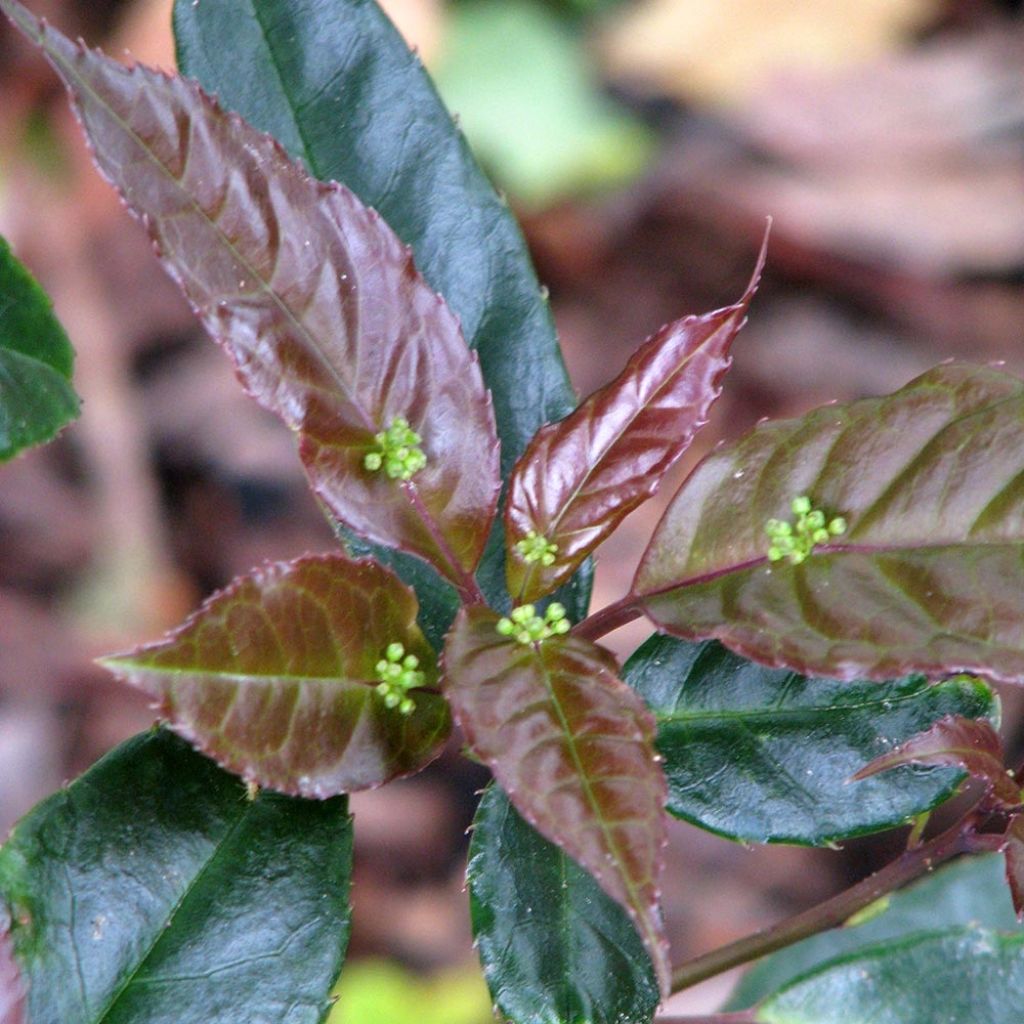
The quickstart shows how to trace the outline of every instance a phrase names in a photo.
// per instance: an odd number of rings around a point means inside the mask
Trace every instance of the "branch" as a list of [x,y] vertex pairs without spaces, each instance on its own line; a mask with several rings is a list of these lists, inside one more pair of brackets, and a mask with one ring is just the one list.
[[732,968],[749,962],[825,930],[841,925],[858,911],[959,854],[998,850],[1003,841],[1002,835],[975,833],[975,817],[971,815],[928,842],[907,850],[897,859],[868,878],[826,901],[773,926],[682,964],[673,973],[673,992],[680,991]]
[[593,641],[643,615],[634,594],[629,594],[620,600],[589,616],[574,627],[571,632],[576,636]]

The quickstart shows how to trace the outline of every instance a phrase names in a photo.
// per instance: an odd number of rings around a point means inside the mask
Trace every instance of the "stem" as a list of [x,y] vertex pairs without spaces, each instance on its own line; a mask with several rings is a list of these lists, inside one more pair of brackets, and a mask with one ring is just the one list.
[[639,617],[643,614],[634,594],[628,594],[620,600],[589,616],[574,627],[571,632],[573,635],[589,640],[595,640]]
[[856,912],[961,853],[997,850],[1003,841],[1002,835],[974,833],[974,818],[959,821],[949,829],[926,843],[906,850],[900,857],[874,874],[834,897],[791,918],[685,963],[674,970],[672,979],[673,991],[677,992],[732,968],[746,963],[825,930],[841,925]]

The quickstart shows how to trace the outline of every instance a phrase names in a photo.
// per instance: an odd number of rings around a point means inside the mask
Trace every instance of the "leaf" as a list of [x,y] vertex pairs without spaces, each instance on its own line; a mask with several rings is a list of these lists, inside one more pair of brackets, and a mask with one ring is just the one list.
[[1019,920],[1024,917],[1024,816],[1017,814],[1011,818],[1006,834],[1006,843],[1003,850],[1007,883],[1010,890],[1014,908]]
[[166,731],[145,733],[121,745],[76,782],[41,803],[20,823],[0,853],[0,892],[11,908],[15,954],[29,986],[29,1024],[157,1024],[237,1024],[241,1021],[307,1024],[326,1015],[330,989],[341,966],[348,937],[352,831],[344,799],[310,803],[267,793],[247,801],[244,787]]
[[26,995],[20,972],[15,961],[10,935],[10,923],[5,911],[0,917],[0,1024],[25,1024],[25,999]]
[[[581,561],[630,513],[655,493],[663,475],[687,449],[721,391],[722,380],[731,363],[729,351],[759,283],[766,254],[767,232],[750,283],[737,304],[702,316],[691,316],[669,323],[644,343],[613,382],[596,392],[562,422],[542,427],[513,471],[505,517],[509,590],[525,601],[537,599],[568,578]],[[532,537],[551,546],[546,553],[528,550]]]
[[481,162],[521,205],[537,208],[597,190],[624,184],[641,172],[653,153],[653,135],[605,94],[582,35],[573,31],[563,13],[533,0],[480,0],[472,5],[453,8],[446,24],[443,52],[435,73],[440,92],[459,120]]
[[824,962],[852,956],[881,942],[956,925],[972,925],[1012,932],[1018,928],[1003,875],[999,855],[989,854],[962,858],[941,868],[891,896],[888,907],[882,914],[862,923],[824,932],[775,953],[752,967],[741,979],[728,1004],[729,1009],[739,1010],[753,1005]]
[[53,313],[49,299],[24,267],[14,258],[7,243],[0,237],[0,462],[9,459],[26,448],[49,440],[79,414],[79,401],[70,384],[74,354],[66,335]]
[[600,887],[628,911],[654,963],[663,994],[667,994],[669,971],[666,943],[658,911],[658,886],[666,828],[664,815],[665,783],[653,751],[654,722],[638,697],[619,680],[613,656],[597,645],[569,635],[524,645],[497,633],[498,616],[486,608],[463,608],[446,642],[442,683],[471,749],[489,766],[519,812],[546,838],[560,847],[593,875]]
[[474,937],[496,1009],[514,1024],[639,1024],[652,1019],[659,1000],[652,965],[628,916],[578,864],[524,821],[498,786],[493,785],[483,794],[474,823],[467,872]]
[[1005,768],[1002,746],[997,734],[990,723],[949,715],[937,722],[930,728],[912,737],[895,749],[874,759],[853,776],[854,780],[867,778],[895,767],[909,764],[958,766],[984,782],[991,796],[1001,805],[1011,807],[1021,804],[1021,791]]
[[[716,638],[750,659],[824,676],[883,680],[916,671],[935,676],[962,670],[1005,681],[1024,681],[1024,456],[1024,389],[1020,380],[990,368],[953,364],[936,367],[891,396],[820,408],[798,419],[766,423],[707,457],[681,487],[656,531],[633,584],[639,602],[661,628],[688,639]],[[846,532],[817,548],[804,562],[769,561],[765,525],[771,517],[786,517],[793,497],[806,495],[815,508],[846,520]]]
[[844,683],[751,664],[712,641],[697,645],[656,634],[634,653],[624,668],[623,679],[642,695],[658,721],[658,745],[669,787],[668,809],[673,815],[731,839],[747,842],[785,842],[819,846],[902,824],[952,796],[965,776],[955,769],[920,770],[908,766],[856,785],[847,785],[850,776],[876,753],[915,734],[945,714],[998,717],[998,703],[988,686],[967,676],[930,686],[921,675],[883,684],[867,682]]
[[[411,52],[375,2],[361,0],[209,0],[177,0],[174,15],[179,64],[230,107],[276,137],[319,178],[340,180],[380,213],[414,251],[421,272],[459,318],[468,344],[478,352],[484,379],[492,394],[501,443],[502,474],[506,476],[540,425],[564,417],[576,404],[557,345],[549,307],[531,266],[525,242],[514,218],[481,172],[416,55]],[[415,584],[423,613],[440,623],[437,638],[449,628],[456,604],[446,600],[447,587],[421,570],[412,575],[410,559],[389,554],[388,559],[406,582]],[[497,523],[478,574],[491,606],[505,608],[503,547]],[[585,606],[590,586],[586,583],[578,596]],[[569,607],[572,598],[562,593],[558,598]],[[429,623],[423,622],[426,633],[436,639]]]
[[1018,1024],[1024,1014],[1024,934],[1006,935],[973,926],[958,930],[894,941],[823,965],[771,997],[757,1009],[754,1019],[762,1024],[850,1024],[861,1021],[876,1024],[935,1024],[939,1021],[983,1021],[987,1024]]
[[[165,266],[184,291],[210,335],[226,349],[246,390],[299,434],[300,453],[313,489],[337,517],[368,539],[418,554],[462,588],[481,556],[491,524],[500,485],[493,413],[475,357],[467,350],[454,315],[415,271],[410,253],[382,220],[342,186],[314,182],[274,142],[210,100],[195,84],[138,66],[128,69],[42,25],[15,0],[2,0],[0,7],[42,49],[68,87],[100,168],[147,227]],[[403,417],[420,437],[427,464],[410,479],[391,479],[383,469],[367,470],[363,459],[378,448],[375,436]]]
[[451,727],[445,699],[422,688],[409,691],[416,707],[409,715],[386,705],[376,667],[393,643],[403,646],[402,656],[415,656],[426,688],[436,683],[435,656],[415,623],[416,597],[387,570],[371,561],[354,562],[335,556],[307,556],[290,563],[273,563],[237,580],[211,598],[186,623],[163,640],[102,661],[121,678],[152,696],[173,729],[228,769],[263,786],[291,794],[318,798],[377,786],[397,776],[416,772],[437,755]]

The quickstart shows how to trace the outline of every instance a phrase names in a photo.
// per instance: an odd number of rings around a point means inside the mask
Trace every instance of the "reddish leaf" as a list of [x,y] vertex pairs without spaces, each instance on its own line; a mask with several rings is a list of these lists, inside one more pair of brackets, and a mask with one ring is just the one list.
[[[342,185],[317,183],[273,141],[215,103],[194,83],[138,66],[128,69],[43,25],[14,0],[0,0],[0,7],[42,49],[68,87],[100,168],[149,230],[161,259],[187,296],[209,333],[227,350],[247,391],[299,433],[301,455],[313,487],[335,516],[372,541],[417,553],[464,589],[486,543],[500,485],[493,413],[475,355],[467,349],[455,317],[415,271],[410,253],[388,226]],[[377,447],[374,437],[402,416],[421,437],[428,463],[407,482],[365,468],[363,459]]]
[[616,662],[606,650],[570,635],[524,645],[497,633],[498,615],[479,607],[462,610],[448,637],[445,650],[443,685],[470,746],[490,767],[520,813],[544,836],[561,847],[591,873],[603,890],[623,906],[631,916],[653,960],[663,991],[667,995],[670,974],[666,943],[660,919],[658,883],[666,838],[665,781],[653,751],[655,722],[640,698],[618,679]]
[[895,767],[908,764],[957,766],[984,782],[993,799],[1003,806],[1013,807],[1021,803],[1020,790],[1006,770],[1001,742],[991,724],[982,719],[972,719],[955,716],[945,716],[929,729],[913,737],[893,750],[873,760],[853,776],[853,780],[864,779]]
[[[611,383],[593,394],[568,417],[539,431],[513,470],[506,513],[507,573],[510,592],[525,601],[534,600],[566,581],[590,552],[613,531],[621,520],[655,493],[663,475],[687,449],[721,391],[721,382],[731,363],[730,348],[743,323],[764,267],[768,237],[766,232],[753,276],[743,296],[736,304],[702,316],[689,316],[664,326],[634,354],[621,374]],[[532,558],[522,550],[533,538],[538,547]],[[543,542],[551,546],[543,559]]]
[[1006,876],[1014,907],[1019,920],[1024,918],[1024,815],[1018,814],[1012,817],[1005,835],[1005,844],[1003,848]]
[[25,1012],[26,993],[20,970],[15,960],[9,928],[9,922],[5,921],[5,914],[0,911],[0,1024],[22,1024],[26,1021]]
[[417,604],[412,592],[375,561],[351,561],[337,554],[267,565],[215,595],[181,627],[159,642],[103,661],[117,675],[154,697],[173,729],[225,767],[261,785],[288,793],[320,798],[375,786],[418,770],[435,757],[451,726],[447,704],[435,691],[412,690],[416,710],[407,715],[388,707],[376,688],[380,681],[376,668],[391,643],[402,643],[405,655],[416,655],[427,688],[436,682],[435,658],[416,624]]
[[[753,660],[830,677],[889,679],[915,671],[938,676],[961,670],[1011,682],[1024,679],[1024,384],[994,369],[960,364],[939,366],[888,397],[820,408],[801,418],[762,424],[735,443],[711,453],[684,483],[657,529],[633,584],[639,603],[665,630],[690,639],[715,637]],[[802,562],[770,561],[766,525],[772,517],[791,518],[790,501],[802,495],[829,517],[845,517],[846,531],[820,545]]]

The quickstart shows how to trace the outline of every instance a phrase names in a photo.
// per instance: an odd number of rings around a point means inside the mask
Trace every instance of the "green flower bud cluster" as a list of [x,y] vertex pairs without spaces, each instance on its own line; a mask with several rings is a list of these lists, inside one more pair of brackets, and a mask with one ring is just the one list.
[[407,695],[409,690],[423,685],[425,678],[423,672],[418,670],[419,658],[412,654],[406,654],[403,644],[395,642],[388,645],[384,658],[377,662],[375,669],[376,675],[381,681],[375,689],[383,697],[386,707],[398,709],[401,714],[408,715],[415,709],[415,701]]
[[544,566],[551,566],[555,561],[558,549],[558,544],[552,542],[548,542],[546,538],[531,529],[522,540],[516,542],[515,547],[527,563],[540,562]]
[[426,465],[428,459],[419,446],[422,440],[421,436],[411,429],[409,422],[402,416],[394,418],[387,430],[376,434],[375,440],[380,449],[366,454],[363,461],[364,467],[372,472],[382,468],[391,479],[407,480]]
[[543,617],[537,614],[534,605],[529,604],[513,609],[509,617],[500,618],[496,626],[497,631],[501,636],[512,637],[518,642],[525,645],[540,642],[554,635],[563,635],[569,632],[570,626],[564,606],[557,602],[552,602],[547,608]]
[[809,497],[801,495],[792,499],[791,508],[796,518],[795,523],[776,519],[769,519],[764,528],[769,540],[768,559],[773,562],[785,559],[795,565],[804,561],[817,545],[826,543],[831,539],[846,532],[847,524],[843,517],[836,517],[828,521],[823,511],[813,508]]

